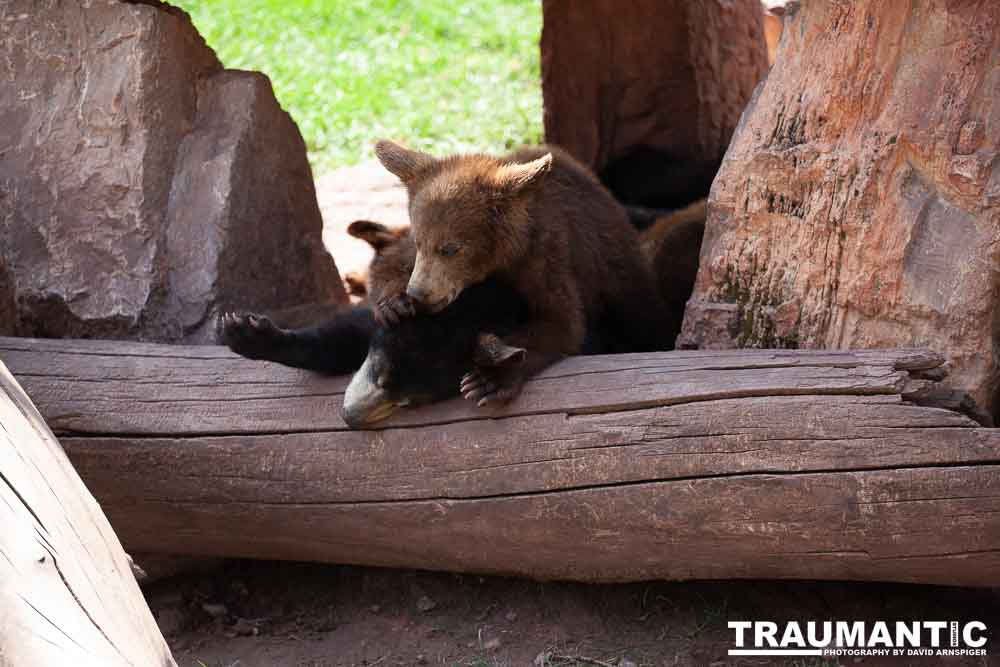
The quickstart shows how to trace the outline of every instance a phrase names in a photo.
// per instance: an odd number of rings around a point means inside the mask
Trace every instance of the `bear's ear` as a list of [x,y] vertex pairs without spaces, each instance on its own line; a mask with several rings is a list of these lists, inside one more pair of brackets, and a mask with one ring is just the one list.
[[347,229],[348,234],[356,238],[366,241],[374,250],[379,251],[398,240],[398,235],[395,231],[383,224],[376,222],[365,220],[358,220],[351,223]]
[[375,153],[377,158],[388,171],[395,175],[406,185],[413,183],[422,172],[436,162],[436,158],[423,152],[412,150],[388,140],[378,140],[375,145]]
[[541,183],[545,176],[551,169],[553,157],[550,152],[528,163],[507,164],[498,168],[496,175],[496,181],[501,188],[509,192],[518,193],[523,191],[533,185]]
[[351,272],[344,275],[343,280],[347,293],[352,296],[361,297],[367,296],[367,278],[365,274],[361,272]]
[[523,348],[510,346],[503,342],[498,336],[488,333],[482,333],[478,335],[476,351],[474,357],[475,363],[480,366],[493,367],[500,367],[519,364],[524,361],[527,351]]

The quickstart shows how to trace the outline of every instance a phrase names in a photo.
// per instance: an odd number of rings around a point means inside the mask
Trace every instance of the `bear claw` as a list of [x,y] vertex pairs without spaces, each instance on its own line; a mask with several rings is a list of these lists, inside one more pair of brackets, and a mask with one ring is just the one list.
[[251,313],[240,314],[235,312],[226,312],[221,315],[220,322],[219,340],[233,351],[247,358],[256,359],[267,358],[268,354],[282,337],[284,332],[265,316]]
[[400,320],[406,317],[412,317],[416,311],[414,301],[407,295],[403,293],[381,298],[373,305],[373,312],[378,323],[382,326],[393,326],[399,323]]
[[496,392],[500,387],[493,381],[476,372],[472,372],[463,377],[460,386],[460,390],[464,398],[468,400],[477,402],[478,405],[482,406],[487,397]]
[[[522,384],[518,373],[501,374],[498,369],[488,368],[477,368],[461,378],[460,392],[466,400],[475,401],[478,407],[484,407],[491,404],[499,405],[508,403],[519,395]],[[501,377],[501,375],[508,375],[508,377]]]

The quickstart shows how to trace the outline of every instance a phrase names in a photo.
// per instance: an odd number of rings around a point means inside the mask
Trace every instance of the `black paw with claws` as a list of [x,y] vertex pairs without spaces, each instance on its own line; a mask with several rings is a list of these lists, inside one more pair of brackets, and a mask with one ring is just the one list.
[[219,328],[219,336],[220,342],[226,345],[234,352],[250,359],[268,359],[278,345],[283,343],[288,333],[278,327],[266,316],[248,313],[225,313],[220,317]]
[[461,378],[460,391],[465,399],[476,402],[479,407],[490,405],[502,405],[508,403],[520,394],[525,380],[522,370],[517,367],[487,367],[479,366]]
[[407,294],[403,293],[394,295],[382,297],[375,302],[372,307],[375,318],[379,325],[384,326],[393,326],[399,323],[401,319],[414,316],[416,309],[414,301]]

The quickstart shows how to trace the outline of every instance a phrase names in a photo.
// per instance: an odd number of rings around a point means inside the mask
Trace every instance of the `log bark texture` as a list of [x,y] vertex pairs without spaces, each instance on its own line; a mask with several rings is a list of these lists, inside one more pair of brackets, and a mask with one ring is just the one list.
[[346,378],[329,378],[236,357],[223,348],[0,339],[0,354],[29,389],[129,549],[207,555],[310,560],[596,581],[709,578],[800,578],[877,580],[976,585],[1000,584],[1000,434],[950,410],[914,403],[933,397],[934,380],[941,378],[941,356],[918,350],[836,352],[780,351],[681,352],[572,358],[551,368],[529,383],[520,399],[502,412],[485,412],[459,400],[401,413],[379,431],[348,431],[337,415]]
[[0,667],[39,667],[57,665],[131,665],[136,667],[175,666],[174,662],[132,574],[128,559],[104,514],[71,465],[57,441],[8,370],[0,363],[0,566]]
[[763,32],[763,12],[759,0],[634,0],[626,3],[619,0],[544,0],[541,57],[546,142],[560,145],[599,174],[620,199],[632,204],[673,207],[705,196],[744,107],[768,65]]
[[778,60],[748,108],[713,186],[699,272],[679,343],[685,347],[764,347],[853,348],[928,346],[948,354],[951,385],[971,392],[983,409],[997,415],[1000,303],[1000,87],[1000,2],[940,0],[906,4],[862,0],[855,2],[809,2],[787,15]]

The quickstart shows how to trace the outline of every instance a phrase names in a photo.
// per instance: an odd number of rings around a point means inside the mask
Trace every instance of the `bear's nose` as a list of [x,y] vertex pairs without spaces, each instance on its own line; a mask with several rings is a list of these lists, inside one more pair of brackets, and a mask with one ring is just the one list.
[[406,294],[412,299],[420,303],[425,303],[428,296],[428,293],[424,290],[409,284],[406,289]]

